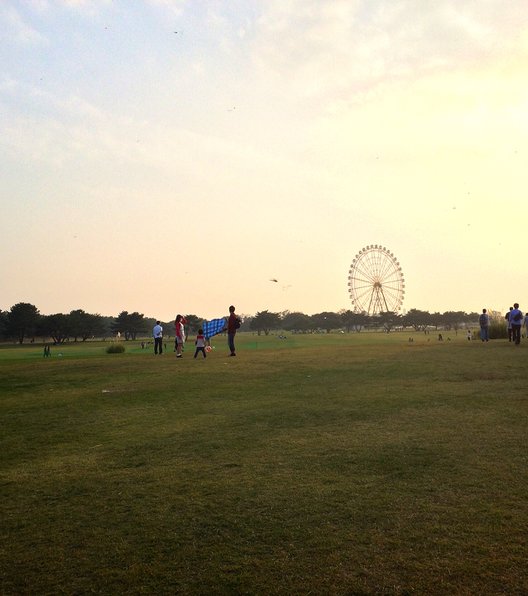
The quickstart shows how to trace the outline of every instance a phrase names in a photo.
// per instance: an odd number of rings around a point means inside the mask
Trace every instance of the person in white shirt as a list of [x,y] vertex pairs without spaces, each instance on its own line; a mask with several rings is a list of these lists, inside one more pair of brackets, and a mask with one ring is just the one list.
[[163,334],[163,328],[158,320],[153,328],[153,332],[152,332],[154,340],[154,354],[158,354],[159,352],[160,356],[163,352],[162,342]]
[[203,330],[201,327],[198,331],[198,334],[195,341],[196,350],[195,351],[194,358],[196,359],[199,352],[201,352],[203,356],[203,358],[206,358],[206,339],[204,335],[203,334]]
[[175,334],[176,348],[177,358],[182,358],[182,354],[185,341],[185,329],[184,325],[188,322],[183,315],[177,314],[175,321]]

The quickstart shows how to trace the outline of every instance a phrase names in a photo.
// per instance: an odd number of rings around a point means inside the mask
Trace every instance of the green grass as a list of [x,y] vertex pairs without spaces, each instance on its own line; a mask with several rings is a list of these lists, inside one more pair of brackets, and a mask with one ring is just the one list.
[[52,349],[52,358],[43,359],[41,346],[0,348],[2,442],[0,554],[0,594],[167,593],[198,594],[427,594],[519,594],[528,592],[526,527],[528,523],[526,438],[528,429],[528,344],[466,342],[463,332],[442,343],[422,334],[390,334],[364,333],[356,335],[268,336],[240,335],[237,358],[228,358],[224,338],[217,339],[209,358],[194,360],[191,342],[182,360],[176,360],[171,348],[161,357],[128,342],[125,354],[105,354],[106,343],[74,344]]

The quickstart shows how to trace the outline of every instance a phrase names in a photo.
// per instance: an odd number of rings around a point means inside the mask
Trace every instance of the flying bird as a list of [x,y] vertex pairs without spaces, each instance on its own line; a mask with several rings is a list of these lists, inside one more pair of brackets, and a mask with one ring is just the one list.
[[276,283],[278,283],[278,280],[274,278],[271,278],[269,281]]

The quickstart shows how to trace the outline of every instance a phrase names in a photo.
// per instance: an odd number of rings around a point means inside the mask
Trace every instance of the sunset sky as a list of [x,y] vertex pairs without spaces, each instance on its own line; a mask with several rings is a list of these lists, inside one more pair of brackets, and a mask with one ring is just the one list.
[[231,0],[143,0],[5,0],[0,3],[0,310],[7,310],[19,302],[31,302],[45,315],[79,309],[114,317],[123,309],[170,321],[179,312],[207,317],[224,316],[230,303],[240,312],[299,310],[309,314],[351,308],[346,277],[353,258],[365,245],[380,243],[393,251],[402,265],[406,282],[405,309],[480,311],[484,307],[505,311],[515,300],[528,310],[527,242],[528,202],[528,4],[525,0]]

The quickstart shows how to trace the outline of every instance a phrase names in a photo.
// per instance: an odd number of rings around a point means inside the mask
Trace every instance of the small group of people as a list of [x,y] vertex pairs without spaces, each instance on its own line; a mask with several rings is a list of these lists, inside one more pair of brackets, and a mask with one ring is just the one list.
[[[235,313],[235,308],[232,304],[229,308],[229,315],[225,329],[227,331],[228,345],[230,352],[229,357],[236,356],[235,341],[236,330],[240,327],[241,320]],[[185,330],[185,325],[187,321],[184,316],[178,314],[175,319],[175,350],[177,358],[182,358],[186,339]],[[163,328],[160,321],[156,321],[152,331],[154,342],[154,355],[163,354]],[[195,342],[195,350],[194,359],[201,353],[206,359],[206,348],[209,344],[209,338],[205,337],[203,329],[199,327]]]
[[[526,334],[528,338],[528,312],[523,320],[523,314],[519,307],[519,303],[514,303],[505,316],[507,323],[509,341],[519,345],[521,340],[521,330],[524,323],[526,330]],[[490,321],[487,309],[483,309],[482,313],[479,317],[480,337],[483,342],[489,342],[489,329]]]
[[510,307],[509,312],[506,313],[505,318],[507,320],[508,330],[508,337],[509,341],[518,345],[520,344],[521,336],[521,330],[524,322],[528,335],[528,312],[523,321],[523,314],[519,307],[519,303],[514,303],[513,307]]

